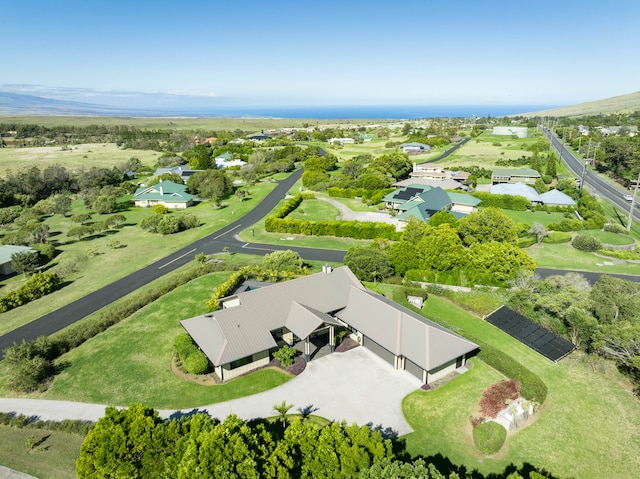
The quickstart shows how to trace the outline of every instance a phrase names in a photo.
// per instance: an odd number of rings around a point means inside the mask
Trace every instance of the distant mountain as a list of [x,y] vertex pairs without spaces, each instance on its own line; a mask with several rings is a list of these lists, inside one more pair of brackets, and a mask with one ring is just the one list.
[[35,96],[4,92],[0,92],[0,114],[9,115],[83,115],[106,116],[133,116],[146,113],[141,110],[130,110],[103,105],[86,103],[73,101],[65,101]]
[[526,113],[523,115],[537,117],[547,116],[562,117],[582,116],[619,113],[632,113],[636,111],[640,111],[640,91],[637,92],[595,101],[582,103],[576,105]]

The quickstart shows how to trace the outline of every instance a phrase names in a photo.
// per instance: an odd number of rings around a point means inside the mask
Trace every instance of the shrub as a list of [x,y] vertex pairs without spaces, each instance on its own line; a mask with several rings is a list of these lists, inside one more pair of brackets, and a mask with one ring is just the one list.
[[585,234],[583,235],[577,235],[572,242],[572,246],[577,249],[581,251],[588,252],[594,252],[602,248],[602,243],[596,238],[590,235]]
[[490,421],[478,425],[473,430],[474,443],[479,450],[486,455],[492,455],[496,453],[500,450],[506,439],[507,433],[506,429],[497,423],[492,421]]
[[517,243],[516,243],[519,248],[526,248],[533,245],[537,243],[537,240],[535,236],[526,236],[528,237],[524,237],[518,238]]
[[273,353],[274,358],[280,361],[283,366],[289,366],[293,365],[296,352],[296,349],[287,345],[283,345],[280,349]]
[[543,238],[542,242],[549,244],[556,244],[570,242],[572,237],[570,233],[566,232],[550,231],[547,237]]
[[207,303],[207,306],[210,311],[218,310],[219,306],[219,299],[226,297],[232,294],[238,287],[246,278],[243,272],[236,272],[224,283],[214,290],[214,292],[212,296]]
[[561,231],[565,232],[576,231],[583,229],[583,223],[579,220],[571,218],[565,218],[559,223],[551,223],[547,225],[548,230]]
[[494,347],[479,340],[468,336],[466,337],[480,345],[481,350],[478,356],[483,361],[509,378],[517,380],[521,384],[520,391],[521,396],[540,405],[544,403],[548,392],[547,387],[540,377],[506,354]]
[[625,228],[618,224],[612,223],[608,223],[604,225],[603,230],[606,232],[610,232],[618,234],[626,234],[627,232]]
[[52,244],[44,243],[37,243],[30,246],[35,250],[38,251],[41,257],[45,262],[49,262],[55,257],[56,253],[56,249]]
[[205,354],[198,348],[196,347],[182,362],[187,372],[191,374],[203,374],[207,372],[209,368],[209,361]]
[[485,416],[495,418],[500,411],[506,407],[508,401],[512,401],[518,398],[520,385],[513,379],[508,380],[504,380],[490,386],[484,391],[479,403],[481,413]]

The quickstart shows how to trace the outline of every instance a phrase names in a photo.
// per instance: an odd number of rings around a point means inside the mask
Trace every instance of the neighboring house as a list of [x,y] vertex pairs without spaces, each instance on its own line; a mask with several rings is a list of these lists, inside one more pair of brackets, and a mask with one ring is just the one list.
[[461,184],[465,184],[469,176],[469,172],[459,171],[450,171],[437,164],[426,162],[427,163],[414,164],[413,171],[409,174],[410,178],[436,180],[443,181],[449,179],[457,181]]
[[428,153],[431,149],[430,145],[423,144],[418,142],[410,142],[408,143],[404,143],[399,145],[403,152],[409,154],[417,154]]
[[426,222],[434,214],[440,211],[450,212],[458,218],[465,216],[472,212],[477,211],[477,207],[481,200],[467,194],[448,192],[441,188],[422,185],[412,183],[389,194],[382,199],[387,207],[399,213],[396,218],[402,221],[408,221],[412,216]]
[[507,136],[511,136],[515,135],[519,138],[528,138],[528,127],[506,126],[493,126],[492,134],[496,135]]
[[476,353],[478,346],[441,326],[365,288],[347,266],[334,270],[325,265],[323,272],[289,281],[235,294],[222,300],[222,309],[200,316],[181,321],[182,325],[214,365],[216,374],[225,381],[268,364],[274,352],[284,344],[303,344],[305,359],[310,360],[311,341],[318,343],[320,338],[332,351],[337,327],[345,328],[364,346],[398,369],[406,370],[428,384],[464,367],[467,358]]
[[194,174],[198,172],[205,171],[203,170],[192,170],[184,166],[180,165],[181,166],[177,166],[169,168],[160,168],[156,169],[156,170],[152,176],[159,176],[166,173],[176,174],[179,175],[182,180],[186,183],[190,177]]
[[446,190],[454,190],[458,189],[463,190],[467,190],[470,188],[460,182],[450,179],[438,180],[419,178],[411,177],[408,179],[402,180],[397,182],[392,185],[398,188],[405,187],[413,184],[414,185],[434,187],[440,187]]
[[355,143],[355,139],[351,138],[331,138],[326,141],[331,145],[333,145],[337,142],[338,142],[342,145],[347,144],[351,144]]
[[541,177],[540,173],[538,171],[528,168],[511,169],[507,168],[495,168],[492,172],[492,176],[491,180],[492,184],[511,183],[523,183],[530,184],[535,183],[536,180]]
[[24,246],[10,245],[0,245],[0,276],[6,276],[11,274],[15,272],[11,264],[11,257],[14,253],[31,252],[35,252],[37,251],[29,247]]
[[242,166],[248,164],[244,161],[239,159],[233,159],[231,152],[226,152],[214,158],[214,160],[218,169],[226,168],[236,166]]
[[527,198],[532,203],[542,203],[542,200],[536,190],[529,186],[521,182],[520,183],[510,184],[511,183],[495,184],[491,185],[490,190],[491,194],[496,194],[520,196]]
[[569,196],[562,192],[556,189],[553,189],[539,195],[540,198],[545,205],[554,206],[575,206],[576,202]]
[[177,184],[168,180],[165,180],[157,184],[149,187],[138,188],[134,194],[133,199],[135,206],[142,207],[149,207],[160,204],[170,208],[186,208],[194,203],[195,196],[186,192],[187,186]]
[[262,133],[258,134],[255,134],[248,137],[248,140],[254,141],[261,142],[268,140],[272,138],[272,136]]

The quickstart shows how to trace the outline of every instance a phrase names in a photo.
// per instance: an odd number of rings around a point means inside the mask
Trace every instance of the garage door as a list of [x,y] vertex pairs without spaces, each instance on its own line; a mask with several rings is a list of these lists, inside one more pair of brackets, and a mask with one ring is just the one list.
[[367,348],[383,359],[390,364],[395,367],[395,355],[373,340],[366,336],[363,336],[363,346]]
[[409,372],[416,377],[422,381],[423,379],[423,370],[420,366],[406,358],[405,359],[405,370]]

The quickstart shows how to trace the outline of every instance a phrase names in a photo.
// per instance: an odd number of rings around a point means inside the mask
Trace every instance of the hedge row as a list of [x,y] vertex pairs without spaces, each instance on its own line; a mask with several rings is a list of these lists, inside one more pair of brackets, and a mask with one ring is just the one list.
[[369,190],[361,188],[351,188],[331,187],[326,190],[330,197],[351,198],[361,197],[363,202],[374,204],[379,203],[383,197],[395,190],[392,188],[387,188],[380,190]]
[[214,292],[212,296],[207,303],[207,306],[210,311],[218,310],[219,306],[219,299],[226,297],[232,294],[238,287],[246,278],[245,274],[241,271],[239,271],[231,275],[231,276],[227,281],[214,290]]
[[40,298],[54,291],[61,281],[57,274],[53,273],[49,273],[37,272],[30,277],[28,281],[16,290],[9,291],[4,297],[0,298],[0,314],[22,305]]
[[478,356],[483,361],[509,378],[517,380],[521,383],[521,387],[520,394],[526,399],[533,401],[538,404],[542,405],[546,399],[548,390],[546,385],[541,378],[512,358],[498,349],[490,345],[466,336],[469,339],[477,343],[480,347],[480,352]]
[[175,338],[174,346],[183,365],[187,372],[191,374],[203,374],[207,372],[209,368],[209,361],[207,357],[193,341],[190,335],[186,333],[182,333]]
[[269,232],[325,236],[348,237],[358,239],[369,239],[384,238],[392,240],[397,240],[401,237],[393,225],[384,223],[374,222],[365,222],[340,220],[332,221],[309,221],[285,218],[269,217],[265,221],[265,229]]
[[572,238],[571,234],[567,232],[551,231],[542,241],[548,244],[556,244],[570,242]]
[[[138,294],[120,303],[106,308],[94,318],[76,323],[57,333],[48,338],[41,337],[29,342],[24,341],[20,344],[15,344],[5,350],[5,358],[13,356],[16,360],[12,362],[7,362],[10,376],[15,372],[15,376],[24,374],[24,368],[35,361],[48,362],[76,347],[113,325],[118,323],[143,307],[151,303],[163,295],[185,284],[194,279],[214,271],[220,268],[217,263],[206,265],[201,265],[165,280],[152,290]],[[37,382],[45,381],[46,377],[37,376]],[[50,374],[52,368],[41,368]]]
[[297,194],[285,202],[281,208],[276,212],[275,216],[278,218],[284,218],[296,209],[297,209],[304,199],[315,199],[315,195],[309,192]]
[[530,201],[525,196],[513,195],[494,194],[486,192],[474,192],[472,196],[482,200],[482,207],[494,207],[518,211],[526,211],[531,205]]

